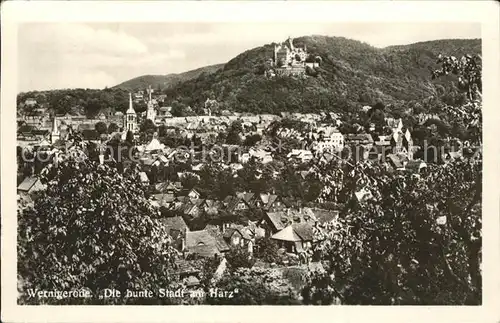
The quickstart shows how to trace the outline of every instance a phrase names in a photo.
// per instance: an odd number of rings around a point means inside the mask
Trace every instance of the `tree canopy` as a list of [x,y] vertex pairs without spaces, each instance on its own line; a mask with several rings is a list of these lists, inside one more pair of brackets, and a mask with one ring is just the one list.
[[[43,299],[28,297],[28,290],[73,290],[86,289],[92,294],[91,298],[84,300],[89,304],[126,301],[123,299],[99,299],[98,295],[106,288],[114,288],[123,292],[127,289],[148,289],[153,290],[169,284],[168,269],[176,255],[169,243],[170,239],[165,228],[158,219],[160,213],[150,205],[144,194],[144,188],[140,182],[137,169],[132,169],[120,174],[117,169],[88,160],[82,152],[75,148],[66,156],[60,156],[58,163],[45,168],[41,176],[42,182],[48,186],[35,200],[34,205],[20,210],[18,216],[18,274],[22,282],[21,290],[24,300],[29,304],[43,301]],[[81,300],[68,298],[55,301],[59,303],[81,303]],[[135,303],[141,301],[127,298],[126,303]]]
[[[317,248],[312,256],[332,264],[326,273],[311,272],[308,285],[304,290],[305,300],[315,304],[331,303],[336,299],[345,304],[481,304],[481,194],[482,164],[479,135],[474,141],[479,154],[472,158],[462,158],[443,165],[430,165],[424,174],[398,173],[389,173],[382,168],[364,163],[329,166],[330,174],[321,178],[332,184],[324,189],[324,193],[341,192],[348,202],[338,221],[316,231]],[[470,81],[465,90],[473,100],[462,106],[449,108],[461,122],[472,120],[467,127],[481,134],[481,110],[479,86]],[[370,192],[371,198],[362,203],[356,200],[355,193],[362,190]],[[476,74],[475,70],[461,69],[453,65],[446,67],[459,72]],[[457,65],[464,60],[450,60]],[[464,75],[464,79],[475,80],[471,76]]]

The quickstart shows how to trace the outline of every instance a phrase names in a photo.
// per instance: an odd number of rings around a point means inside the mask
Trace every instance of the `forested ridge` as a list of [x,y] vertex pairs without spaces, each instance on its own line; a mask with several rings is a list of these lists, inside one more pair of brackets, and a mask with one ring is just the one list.
[[169,98],[193,106],[202,104],[208,97],[217,100],[230,110],[259,113],[277,113],[284,111],[311,112],[325,110],[340,112],[363,105],[372,105],[380,101],[387,105],[403,105],[410,101],[420,101],[431,96],[438,96],[446,92],[444,88],[456,92],[452,77],[431,81],[430,71],[437,67],[436,62],[439,54],[460,56],[466,53],[479,54],[481,50],[481,43],[480,39],[468,40],[443,40],[419,43],[403,46],[396,46],[380,49],[361,42],[340,37],[309,36],[294,39],[295,46],[306,45],[311,57],[320,56],[323,61],[316,77],[297,78],[289,77],[266,78],[262,74],[266,60],[272,57],[274,44],[269,44],[244,52],[228,62],[223,69],[209,75],[202,74],[197,78],[179,84],[165,91]]
[[[255,48],[244,52],[232,59],[223,66],[215,65],[179,74],[163,76],[142,76],[113,87],[101,90],[75,89],[19,93],[18,105],[28,98],[33,97],[57,113],[65,113],[73,110],[91,116],[108,107],[116,111],[126,111],[128,104],[128,91],[146,89],[150,84],[159,93],[168,94],[164,105],[191,106],[194,111],[200,111],[207,98],[218,100],[221,108],[240,112],[263,113],[332,111],[337,112],[357,112],[361,106],[383,102],[387,107],[387,112],[408,110],[416,102],[421,102],[431,97],[445,104],[455,104],[454,100],[459,93],[455,76],[448,76],[433,81],[430,76],[439,54],[457,56],[481,53],[481,39],[451,39],[423,42],[407,45],[377,48],[361,42],[341,37],[309,36],[294,39],[294,46],[306,46],[312,57],[320,56],[322,61],[316,76],[265,78],[266,61],[273,56],[274,43]],[[140,111],[145,110],[145,105],[137,104],[135,108]]]

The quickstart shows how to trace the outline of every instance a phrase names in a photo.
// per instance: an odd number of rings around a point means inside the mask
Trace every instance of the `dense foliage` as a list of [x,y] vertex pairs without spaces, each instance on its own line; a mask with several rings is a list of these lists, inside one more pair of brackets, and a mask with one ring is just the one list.
[[227,252],[225,256],[227,260],[228,264],[228,268],[233,271],[239,268],[251,268],[255,262],[255,260],[246,248],[234,247]]
[[242,268],[224,276],[215,286],[213,292],[228,292],[228,297],[217,297],[217,293],[209,294],[207,298],[207,303],[211,305],[296,305],[300,303],[292,289],[288,280],[284,279],[282,275],[279,271],[271,269],[255,268],[250,269]]
[[[132,169],[122,174],[113,168],[90,161],[77,149],[72,149],[69,156],[59,156],[60,160],[56,164],[48,166],[42,173],[41,179],[48,187],[36,197],[33,207],[20,208],[18,216],[18,273],[21,284],[21,301],[28,304],[42,302],[43,298],[30,298],[28,290],[89,290],[93,296],[83,301],[88,304],[126,301],[122,298],[104,300],[97,297],[106,288],[113,288],[121,291],[123,295],[127,289],[135,290],[144,289],[156,290],[159,286],[168,286],[169,282],[168,270],[177,254],[169,244],[170,238],[158,218],[158,213],[150,204],[144,196],[144,189],[140,183],[137,170]],[[83,300],[75,298],[57,299],[50,298],[46,300],[64,304],[71,303],[80,304]],[[145,301],[129,298],[126,302],[130,304]]]
[[[81,114],[90,117],[94,117],[100,112],[112,112],[119,111],[124,112],[127,110],[129,102],[129,95],[125,90],[117,89],[106,89],[102,90],[90,89],[60,89],[62,90],[42,91],[35,91],[25,92],[18,94],[17,99],[18,109],[25,112],[29,112],[36,107],[27,107],[23,105],[27,98],[34,98],[37,102],[37,106],[41,106],[48,108],[52,114]],[[145,110],[145,105],[138,104],[135,108],[139,112],[140,109]]]
[[215,65],[211,65],[181,73],[176,74],[158,75],[146,75],[135,78],[124,82],[114,86],[114,88],[123,89],[129,91],[133,91],[141,89],[143,90],[148,88],[150,86],[155,90],[162,90],[169,87],[176,85],[180,83],[197,77],[203,73],[210,74],[218,70],[223,67],[223,64],[219,64]]
[[[304,290],[304,300],[309,303],[318,304],[333,303],[336,299],[345,304],[481,304],[481,184],[482,178],[481,139],[481,102],[475,99],[480,98],[480,79],[475,77],[480,69],[479,58],[464,57],[460,60],[444,57],[442,61],[444,66],[436,74],[445,73],[449,67],[469,83],[463,88],[473,100],[462,106],[448,109],[459,122],[478,135],[468,143],[478,153],[474,156],[455,160],[443,165],[429,165],[429,169],[423,174],[389,173],[382,168],[362,163],[355,165],[338,163],[325,178],[333,183],[324,190],[325,195],[334,191],[352,197],[352,202],[347,204],[338,221],[316,232],[318,244],[313,256],[331,265],[326,273],[311,273],[309,284]],[[370,192],[371,198],[363,202],[356,201],[353,194],[362,190]]]

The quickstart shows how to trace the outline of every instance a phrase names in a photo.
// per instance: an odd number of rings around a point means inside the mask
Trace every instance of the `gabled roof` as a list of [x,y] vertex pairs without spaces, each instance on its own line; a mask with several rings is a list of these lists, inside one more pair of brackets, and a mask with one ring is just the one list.
[[248,192],[241,192],[236,194],[238,198],[242,199],[242,200],[248,204],[253,204],[253,199],[255,195],[254,193]]
[[179,191],[180,189],[180,187],[175,184],[179,184],[177,183],[167,182],[163,182],[155,185],[156,190],[160,192],[175,191]]
[[347,134],[344,138],[348,141],[363,141],[373,143],[373,139],[371,135],[369,134]]
[[197,246],[202,245],[215,245],[215,240],[209,232],[205,230],[199,230],[197,231],[192,231],[186,232],[186,247],[188,248]]
[[208,224],[205,228],[205,230],[211,234],[215,239],[216,241],[216,245],[219,251],[227,251],[230,249],[228,245],[225,241],[223,237],[223,235],[218,227],[214,225]]
[[142,182],[149,182],[149,179],[146,173],[144,172],[140,172],[142,173],[139,173],[140,178]]
[[278,231],[283,229],[285,227],[283,223],[282,222],[282,217],[286,215],[285,214],[284,212],[269,212],[267,213],[266,213],[268,218],[273,226],[274,226],[274,229]]
[[178,196],[177,195],[176,200],[183,203],[191,203],[190,200],[191,199],[187,196]]
[[181,196],[186,196],[186,197],[191,193],[193,192],[195,195],[200,195],[200,193],[196,190],[193,188],[191,189],[183,189],[179,190],[179,191],[178,195]]
[[190,199],[190,202],[194,205],[198,207],[199,207],[206,201],[203,199]]
[[320,223],[324,223],[329,222],[333,220],[338,217],[339,213],[339,211],[335,210],[315,209],[311,209],[312,213],[317,221]]
[[17,131],[19,132],[17,133],[30,133],[36,129],[35,127],[28,125],[24,125],[20,127],[19,127]]
[[451,151],[449,152],[448,152],[443,155],[448,156],[450,157],[448,158],[455,159],[460,159],[462,156],[460,152],[455,151]]
[[186,247],[189,252],[197,254],[201,256],[212,256],[219,253],[221,251],[217,247],[217,241],[208,231],[204,230],[198,231],[190,231],[186,232]]
[[250,228],[246,227],[242,225],[232,224],[231,226],[226,229],[223,235],[225,238],[229,238],[235,233],[233,232],[238,232],[244,240],[251,240],[253,234]]
[[395,154],[390,154],[386,156],[388,158],[390,163],[396,168],[402,168],[404,167],[403,162],[401,157]]
[[158,139],[154,138],[153,138],[149,144],[145,146],[145,151],[164,150],[162,149],[166,146],[165,145],[160,143]]
[[45,146],[43,147],[47,146],[51,146],[51,143],[49,142],[45,139],[44,139],[37,145],[41,146]]
[[186,215],[190,214],[196,206],[190,203],[182,203],[179,208],[179,211]]
[[302,239],[295,231],[292,225],[290,225],[271,236],[272,239],[279,240],[295,242],[298,241],[302,241]]
[[262,202],[262,203],[267,204],[269,201],[271,195],[270,194],[266,194],[262,193],[260,194],[260,198]]
[[163,163],[168,163],[168,161],[169,161],[167,157],[163,155],[159,155],[157,158],[157,160],[158,160]]
[[[240,202],[244,200],[234,196],[231,196],[231,198],[229,202],[227,202],[226,211],[230,212],[234,212],[234,211]],[[227,198],[226,196],[225,203]]]
[[172,267],[172,271],[179,274],[190,274],[199,273],[203,267],[204,262],[199,260],[194,260],[176,259]]
[[45,136],[49,134],[49,131],[48,130],[38,129],[33,129],[32,132],[32,134],[40,136]]
[[153,196],[158,202],[159,206],[167,207],[171,205],[172,202],[174,202],[174,198],[173,194],[161,193],[163,194],[154,194]]
[[286,198],[282,198],[283,204],[288,207],[291,207],[297,204],[297,201],[294,201],[294,199],[289,197],[284,197]]
[[156,191],[164,193],[167,192],[170,185],[170,183],[168,182],[163,182],[155,184],[155,187]]
[[168,234],[171,234],[172,229],[173,230],[181,232],[184,232],[188,230],[188,228],[184,220],[181,216],[178,216],[174,217],[169,217],[160,219],[160,221],[164,224],[167,229]]
[[310,224],[306,223],[300,223],[296,224],[293,224],[292,226],[294,230],[295,233],[300,237],[302,241],[312,241],[313,239],[313,228]]
[[37,177],[32,176],[25,178],[21,184],[20,183],[16,190],[28,192],[39,180],[39,178]]
[[269,194],[268,202],[265,206],[266,209],[270,208],[278,198],[278,196],[273,194],[271,194],[270,196]]
[[417,171],[423,168],[427,167],[426,163],[421,160],[411,160],[406,163],[405,168],[411,170],[417,170]]
[[372,198],[373,196],[371,192],[371,191],[365,189],[361,189],[361,190],[355,193],[355,195],[357,199],[360,203],[362,203]]

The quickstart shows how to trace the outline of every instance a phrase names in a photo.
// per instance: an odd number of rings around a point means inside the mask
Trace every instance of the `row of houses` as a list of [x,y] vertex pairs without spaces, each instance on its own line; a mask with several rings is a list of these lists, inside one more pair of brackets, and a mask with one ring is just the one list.
[[[255,239],[266,237],[276,240],[285,251],[290,253],[299,254],[310,248],[313,242],[313,227],[336,220],[338,216],[338,211],[307,208],[300,207],[296,202],[282,199],[276,195],[268,194],[261,194],[257,197],[252,193],[238,193],[234,196],[229,196],[222,201],[205,200],[186,196],[172,196],[165,200],[165,194],[159,194],[154,197],[156,204],[171,205],[171,210],[180,211],[182,214],[164,219],[167,229],[175,240],[175,244],[179,251],[196,254],[205,257],[211,257],[217,254],[222,254],[232,246],[246,247],[251,254],[255,243]],[[201,214],[201,210],[208,212],[225,212],[230,215],[225,221],[217,225],[209,224],[202,230],[190,231],[191,220]],[[261,210],[261,219],[253,222],[248,220],[248,225],[235,224],[237,214],[245,210]],[[193,240],[202,241],[203,248],[199,248],[200,242],[192,243]],[[194,213],[193,208],[199,210]]]

